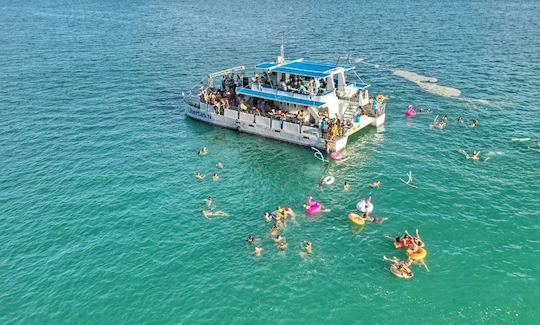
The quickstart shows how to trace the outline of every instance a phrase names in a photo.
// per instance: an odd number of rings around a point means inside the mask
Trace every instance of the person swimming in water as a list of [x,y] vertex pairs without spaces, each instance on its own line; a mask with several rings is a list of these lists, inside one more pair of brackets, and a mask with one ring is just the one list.
[[283,208],[279,206],[277,206],[275,211],[277,215],[281,220],[281,218],[286,219],[289,215],[288,210],[286,211],[287,208]]
[[205,178],[205,175],[198,171],[195,173],[195,177],[200,180],[201,180]]
[[372,222],[377,224],[381,224],[389,218],[383,218],[370,216],[366,210],[361,217],[366,222]]
[[411,236],[406,229],[404,232],[404,233],[410,237],[414,238],[415,241],[414,244],[420,247],[424,247],[424,243],[423,243],[419,234],[419,229],[416,229],[415,232],[415,236]]
[[312,254],[313,247],[312,243],[308,241],[304,241],[303,246],[303,247],[305,250],[307,254]]
[[442,123],[446,124],[448,119],[447,115],[444,115],[442,119],[441,120]]
[[216,211],[202,210],[202,213],[205,218],[214,217],[224,217],[229,215],[225,212],[221,211]]
[[410,268],[410,265],[411,267],[413,260],[409,259],[403,261],[394,256],[395,257],[389,258],[385,256],[383,256],[383,260],[391,262],[401,274],[402,275],[409,278],[413,277],[413,273]]
[[476,127],[478,123],[478,119],[476,118],[474,118],[470,121],[469,126],[470,128],[474,128]]
[[470,156],[469,154],[469,159],[475,160],[479,160],[480,159],[479,154],[480,156],[480,151],[473,151],[473,152]]
[[343,187],[343,191],[347,192],[348,190],[349,192],[350,187],[348,183],[346,182],[348,181],[345,181]]
[[216,167],[219,169],[223,169],[224,167],[223,163],[219,162],[216,164]]
[[274,242],[277,243],[281,243],[286,241],[286,238],[284,236],[280,236],[279,234],[274,238]]
[[421,113],[429,113],[432,111],[428,108],[423,108],[423,107],[419,109],[418,112]]
[[441,120],[440,122],[438,119],[439,115],[436,115],[433,121],[433,122],[432,126],[434,127],[442,130],[446,126],[446,122],[444,120],[444,116]]
[[406,251],[407,252],[407,256],[411,256],[409,255],[420,253],[422,247],[418,245],[415,243],[413,243],[413,246],[408,248]]
[[363,213],[362,218],[363,218],[365,222],[372,222],[376,219],[375,218],[369,215],[367,210]]
[[460,115],[457,119],[457,123],[461,123],[459,124],[463,123],[463,119]]
[[416,236],[413,236],[409,234],[407,230],[404,231],[404,235],[396,237],[385,235],[385,237],[393,241],[397,248],[406,247],[410,247],[414,245],[421,247],[424,247],[425,244],[423,242],[420,237],[418,228],[417,230],[416,228]]
[[198,155],[203,156],[208,154],[208,149],[206,147],[202,147],[197,153]]
[[276,245],[276,247],[282,251],[286,249],[288,246],[289,245],[285,242],[278,242]]
[[214,173],[212,177],[213,181],[219,181],[220,177],[217,173]]
[[207,207],[211,207],[212,203],[212,198],[213,197],[209,196],[205,199],[205,202],[207,206]]
[[258,257],[261,256],[263,249],[262,247],[256,246],[254,250],[254,255]]
[[246,238],[245,243],[250,244],[254,243],[255,242],[255,238],[251,235],[249,235],[247,239]]
[[[419,236],[417,234],[416,242],[413,242],[413,243],[412,247],[407,248],[407,256],[412,256],[412,254],[419,254],[422,250],[424,246],[424,243],[419,240]],[[424,258],[415,260],[409,259],[409,260],[411,264],[414,262],[422,266],[429,272],[430,272],[429,268],[427,265],[424,257]]]
[[407,267],[409,267],[412,265],[413,261],[410,259],[405,260],[401,260],[398,258],[394,256],[392,258],[388,258],[385,256],[383,256],[383,260],[392,262],[394,264],[401,264]]
[[[464,150],[460,148],[458,151],[465,155],[466,158],[472,160],[476,161],[480,161],[481,160],[480,155],[480,151],[473,151],[473,153],[469,154]],[[489,157],[486,158],[481,161],[487,162],[485,161],[487,161],[491,158]]]
[[265,212],[263,216],[264,219],[266,223],[267,223],[271,222],[273,218],[271,214],[272,213],[266,212]]
[[370,187],[375,188],[380,188],[381,184],[382,183],[378,180],[375,181],[370,184]]
[[271,229],[271,235],[276,236],[279,232],[279,230],[276,224],[274,224]]

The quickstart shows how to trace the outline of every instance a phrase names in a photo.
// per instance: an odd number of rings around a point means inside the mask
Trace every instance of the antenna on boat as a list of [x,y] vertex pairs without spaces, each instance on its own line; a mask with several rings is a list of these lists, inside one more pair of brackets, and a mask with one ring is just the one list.
[[277,59],[277,63],[280,64],[284,63],[285,59],[284,54],[284,39],[282,35],[280,49],[280,54]]

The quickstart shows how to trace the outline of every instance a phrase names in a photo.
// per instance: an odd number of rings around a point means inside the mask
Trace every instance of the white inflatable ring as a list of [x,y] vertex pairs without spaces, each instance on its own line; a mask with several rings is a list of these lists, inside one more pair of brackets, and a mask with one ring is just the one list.
[[369,203],[367,206],[367,210],[366,208],[366,204],[365,200],[362,200],[357,203],[356,208],[360,211],[364,213],[367,211],[369,214],[373,212],[374,207],[372,203]]
[[326,185],[330,185],[334,183],[335,179],[335,178],[336,177],[328,175],[330,176],[328,176],[324,177],[321,182],[322,184]]

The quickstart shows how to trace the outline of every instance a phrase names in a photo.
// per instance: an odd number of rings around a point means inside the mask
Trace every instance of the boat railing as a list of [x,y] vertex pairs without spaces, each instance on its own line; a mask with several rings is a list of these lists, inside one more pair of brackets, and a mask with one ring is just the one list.
[[244,122],[253,127],[257,124],[269,129],[279,132],[283,131],[287,133],[295,133],[303,135],[305,137],[312,136],[321,137],[327,140],[330,140],[329,132],[322,132],[320,126],[307,122],[303,122],[292,116],[287,116],[283,119],[276,115],[258,111],[250,111],[242,109],[236,106],[223,107],[212,105],[203,101],[199,101],[199,96],[192,96],[184,96],[186,103],[192,103],[196,107],[209,113],[219,115],[231,119]]
[[321,131],[318,126],[308,123],[300,123],[300,121],[294,119],[288,118],[284,120],[280,119],[275,116],[267,115],[262,115],[259,113],[250,113],[235,106],[231,106],[227,108],[221,107],[216,107],[206,103],[206,108],[209,113],[220,115],[230,119],[241,121],[249,124],[252,123],[280,132],[282,130],[289,133],[309,134],[321,136]]
[[185,103],[191,106],[200,107],[200,100],[199,96],[193,95],[190,91],[189,93],[184,95],[183,98]]

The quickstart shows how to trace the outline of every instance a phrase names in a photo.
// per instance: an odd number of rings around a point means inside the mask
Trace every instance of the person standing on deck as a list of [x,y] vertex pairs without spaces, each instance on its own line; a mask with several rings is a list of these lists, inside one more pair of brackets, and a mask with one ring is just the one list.
[[324,139],[327,129],[327,122],[326,117],[323,117],[321,121],[321,131]]

